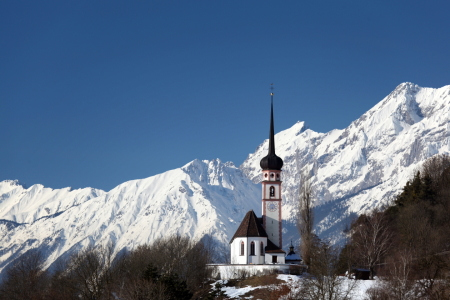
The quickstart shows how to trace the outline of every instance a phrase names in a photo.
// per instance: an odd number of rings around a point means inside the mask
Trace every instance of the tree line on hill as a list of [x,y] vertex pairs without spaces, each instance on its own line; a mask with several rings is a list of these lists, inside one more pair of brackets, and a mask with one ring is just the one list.
[[[376,273],[380,280],[374,287],[368,290],[367,299],[450,299],[450,155],[436,155],[425,162],[404,187],[401,193],[395,196],[388,205],[359,216],[345,231],[347,239],[341,251],[326,241],[322,241],[313,233],[312,226],[314,216],[311,206],[313,191],[307,177],[301,182],[300,187],[298,228],[302,239],[300,250],[304,260],[315,280],[329,276],[338,280],[338,275],[360,268],[369,270],[371,280]],[[330,259],[323,255],[323,251],[334,253]],[[330,283],[324,289],[329,288],[334,284]],[[327,267],[323,267],[324,261]]]
[[53,272],[43,269],[44,258],[39,251],[31,251],[14,261],[6,271],[6,275],[0,286],[0,300],[69,300],[73,299],[106,300],[119,299],[136,300],[159,299],[163,300],[180,299],[206,299],[210,298],[211,287],[207,282],[211,275],[206,263],[211,263],[214,245],[211,240],[206,240],[195,242],[187,237],[172,236],[157,240],[150,245],[142,245],[129,252],[118,254],[113,260],[113,247],[90,247],[75,254],[66,261],[59,261]]

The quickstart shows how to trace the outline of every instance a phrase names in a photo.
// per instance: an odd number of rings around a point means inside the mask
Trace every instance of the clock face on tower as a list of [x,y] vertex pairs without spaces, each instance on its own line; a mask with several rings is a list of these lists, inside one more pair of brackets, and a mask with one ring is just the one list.
[[269,202],[267,205],[267,209],[272,212],[276,211],[278,208],[278,204],[274,202]]

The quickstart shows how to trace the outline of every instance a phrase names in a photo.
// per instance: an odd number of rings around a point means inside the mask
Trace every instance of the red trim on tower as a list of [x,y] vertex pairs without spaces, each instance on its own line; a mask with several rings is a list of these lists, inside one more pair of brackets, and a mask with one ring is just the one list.
[[[277,246],[281,248],[282,246],[282,186],[282,181],[278,180],[274,181],[270,180],[270,173],[274,173],[275,177],[278,173],[281,178],[281,170],[265,169],[267,170],[263,170],[263,179],[261,183],[262,185],[262,201],[263,207],[262,211],[263,215],[262,217],[264,230],[268,227],[266,225],[267,220],[266,216],[267,210],[267,201],[271,201],[278,202],[278,233],[279,237]],[[267,198],[267,195],[270,195],[270,186],[278,187],[278,191],[273,198]],[[268,174],[267,180],[264,178],[264,174]],[[270,235],[268,232],[268,239],[271,239]]]
[[282,213],[281,200],[280,198],[279,213],[279,247],[282,248]]

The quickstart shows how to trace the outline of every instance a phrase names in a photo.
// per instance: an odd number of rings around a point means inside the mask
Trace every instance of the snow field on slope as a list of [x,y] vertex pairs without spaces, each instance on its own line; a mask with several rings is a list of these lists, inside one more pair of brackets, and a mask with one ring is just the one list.
[[[321,208],[316,218],[316,232],[321,236],[337,241],[336,236],[351,218],[388,202],[405,184],[424,160],[436,154],[450,153],[450,85],[439,89],[423,88],[410,83],[403,83],[371,109],[344,129],[338,129],[325,133],[317,133],[309,129],[303,130],[304,122],[299,122],[289,129],[279,132],[275,137],[276,154],[284,160],[282,177],[283,183],[283,218],[294,221],[297,209],[296,200],[298,196],[299,168],[310,171],[316,198],[315,205]],[[267,139],[240,167],[249,178],[256,182],[260,182],[259,160],[267,154],[268,143]]]
[[[8,260],[12,259],[32,248],[40,248],[47,257],[46,267],[50,266],[58,257],[66,257],[79,249],[92,245],[100,245],[115,244],[115,254],[125,248],[129,250],[141,244],[150,243],[158,238],[175,234],[186,235],[196,240],[210,234],[218,243],[228,244],[229,240],[247,211],[259,206],[259,187],[246,178],[239,169],[230,163],[223,163],[219,160],[209,161],[196,160],[180,168],[144,179],[128,181],[97,197],[71,207],[54,216],[37,220],[32,223],[16,227],[5,232],[0,245],[0,269],[4,268]],[[37,207],[48,204],[45,197],[42,204],[37,201],[33,205]],[[61,205],[67,205],[62,198]]]

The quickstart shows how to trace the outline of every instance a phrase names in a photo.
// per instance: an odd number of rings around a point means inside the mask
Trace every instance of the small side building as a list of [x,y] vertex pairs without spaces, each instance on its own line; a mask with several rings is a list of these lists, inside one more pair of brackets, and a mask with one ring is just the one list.
[[292,241],[291,240],[291,245],[289,249],[289,253],[286,255],[285,259],[285,263],[288,264],[300,265],[302,262],[302,261],[301,257],[297,254],[295,253],[293,243],[292,245]]

